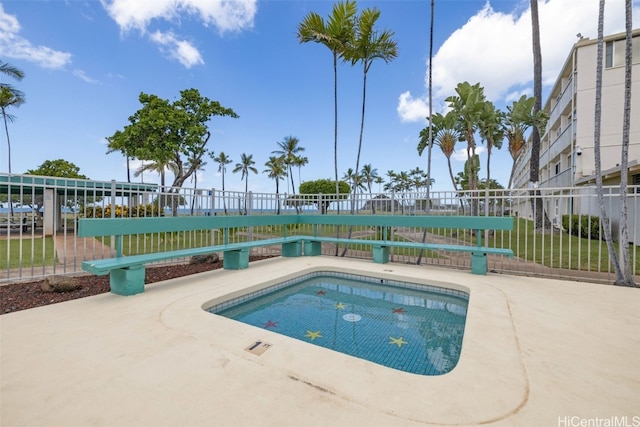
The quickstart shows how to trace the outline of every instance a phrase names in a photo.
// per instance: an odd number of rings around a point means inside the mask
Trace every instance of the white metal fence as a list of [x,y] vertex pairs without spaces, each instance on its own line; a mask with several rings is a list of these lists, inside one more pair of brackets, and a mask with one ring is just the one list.
[[[601,229],[599,205],[594,187],[558,188],[542,188],[533,196],[530,190],[457,192],[449,191],[430,191],[428,204],[426,193],[362,193],[344,195],[339,199],[334,195],[296,195],[226,191],[213,189],[173,188],[162,189],[155,185],[96,181],[0,174],[0,282],[35,279],[50,274],[81,273],[81,261],[113,256],[109,240],[81,239],[74,234],[78,219],[86,217],[135,217],[172,216],[290,214],[321,213],[330,215],[369,214],[400,215],[492,215],[515,217],[515,231],[486,234],[487,245],[512,248],[516,257],[489,256],[489,269],[494,272],[608,282],[616,279]],[[209,245],[217,239],[216,230],[177,236],[139,236],[128,241],[130,253]],[[636,276],[640,273],[640,186],[628,186],[627,217],[632,270]],[[468,269],[468,255],[450,253],[426,254],[419,251],[396,250],[391,259],[395,262]],[[441,230],[431,230],[425,235],[422,230],[406,227],[392,230],[390,239],[453,241],[465,233],[446,233]],[[609,227],[619,248],[621,223],[619,187],[605,187],[605,203],[610,222]],[[325,247],[326,254],[370,258],[367,247],[347,250]],[[236,239],[262,238],[270,233],[268,227],[233,232]],[[277,248],[254,249],[254,253],[278,255]],[[534,229],[538,211],[543,213],[539,227]],[[356,233],[367,233],[371,230],[350,230]]]

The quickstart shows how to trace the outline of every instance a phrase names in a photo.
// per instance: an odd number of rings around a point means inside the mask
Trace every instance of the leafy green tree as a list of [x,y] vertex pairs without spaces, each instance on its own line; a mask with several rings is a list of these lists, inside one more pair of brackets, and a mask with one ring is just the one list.
[[384,184],[385,183],[384,178],[380,177],[382,176],[377,176],[374,181],[375,184],[378,184],[378,191],[379,193],[382,191],[381,188],[382,184]]
[[326,23],[320,15],[312,11],[304,17],[298,28],[297,38],[301,43],[314,42],[322,44],[331,50],[333,57],[334,83],[334,161],[335,183],[335,194],[340,194],[340,186],[338,176],[338,96],[337,63],[338,59],[343,57],[348,42],[353,39],[354,27],[354,17],[357,12],[356,2],[347,0],[346,2],[339,2],[334,5],[331,14]]
[[322,214],[326,214],[330,205],[334,201],[343,200],[347,198],[350,192],[350,187],[345,181],[339,181],[339,193],[335,195],[335,182],[329,179],[320,179],[312,181],[307,181],[300,184],[299,189],[300,194],[314,196],[307,199],[307,203],[312,203],[316,205]]
[[82,179],[90,179],[83,174],[80,174],[80,168],[73,163],[62,159],[58,159],[56,160],[48,160],[44,162],[38,167],[34,169],[27,170],[24,174],[41,176],[60,177]]
[[221,173],[222,178],[222,182],[223,202],[224,213],[227,214],[226,199],[224,194],[225,190],[225,183],[226,165],[230,164],[233,162],[224,152],[220,152],[219,156],[214,156],[214,153],[209,153],[214,162],[218,163],[219,167],[218,168],[218,172]]
[[254,167],[255,161],[253,161],[253,154],[249,155],[242,153],[240,162],[236,163],[235,167],[232,172],[234,173],[241,172],[241,180],[245,180],[245,199],[244,214],[247,215],[247,206],[248,182],[249,172],[258,173],[258,170]]
[[279,181],[284,179],[286,176],[286,167],[285,162],[283,157],[270,156],[268,161],[265,164],[266,169],[262,173],[267,173],[269,178],[274,179],[276,186],[276,191],[277,213],[279,216],[280,212],[279,185]]
[[[354,35],[353,39],[347,44],[344,54],[345,59],[349,61],[354,65],[359,62],[363,65],[363,83],[362,110],[359,139],[355,171],[359,171],[364,129],[366,100],[367,76],[371,66],[376,59],[380,59],[388,63],[394,60],[398,56],[397,42],[393,40],[394,33],[388,30],[378,31],[375,27],[376,23],[380,16],[380,11],[376,8],[371,9],[367,8],[357,17]],[[357,191],[357,186],[354,186],[353,191]]]
[[219,102],[203,97],[196,88],[180,91],[180,98],[172,103],[155,95],[140,93],[139,100],[143,106],[128,119],[130,123],[121,131],[116,131],[108,140],[109,153],[115,151],[121,151],[124,155],[158,164],[168,164],[173,161],[176,166],[176,173],[171,188],[180,187],[197,169],[207,151],[206,146],[211,136],[206,124],[215,116],[238,118],[237,114],[231,109],[221,106]]
[[[35,169],[28,169],[25,174],[30,175],[67,178],[76,179],[90,179],[80,172],[80,167],[71,162],[61,159],[55,160],[47,160]],[[79,205],[82,207],[85,203],[91,203],[101,200],[101,197],[87,197],[79,199],[70,197],[62,203],[68,207],[75,207]],[[40,214],[40,209],[44,204],[43,196],[39,195],[32,198],[29,196],[25,196],[25,203],[32,207],[32,209]]]
[[290,176],[292,191],[295,195],[295,186],[294,184],[292,167],[297,164],[298,154],[304,151],[304,147],[299,146],[299,141],[297,137],[289,136],[277,143],[280,149],[272,152],[272,154],[276,154],[282,157],[285,165],[288,171],[288,175]]
[[[7,144],[8,150],[7,154],[8,162],[8,173],[12,174],[11,165],[11,147],[8,129],[8,122],[12,122],[15,120],[15,116],[7,112],[7,108],[14,107],[18,107],[24,103],[25,101],[24,93],[14,88],[10,84],[0,83],[0,113],[3,118],[5,130],[7,138]],[[24,76],[24,72],[13,66],[7,63],[0,61],[0,73],[21,81]]]

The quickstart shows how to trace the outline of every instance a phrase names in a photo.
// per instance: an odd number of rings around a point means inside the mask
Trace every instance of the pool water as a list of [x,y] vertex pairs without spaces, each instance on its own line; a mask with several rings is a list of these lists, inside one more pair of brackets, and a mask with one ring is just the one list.
[[460,356],[468,303],[468,294],[455,290],[336,272],[317,272],[284,282],[264,290],[211,307],[208,311],[232,319],[402,371],[424,375],[439,375],[451,371],[456,365]]

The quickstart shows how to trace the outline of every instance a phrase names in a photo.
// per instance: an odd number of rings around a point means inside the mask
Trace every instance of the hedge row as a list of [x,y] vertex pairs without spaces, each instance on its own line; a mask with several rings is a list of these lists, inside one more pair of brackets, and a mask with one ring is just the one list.
[[[154,217],[163,216],[164,212],[160,210],[157,204],[149,204],[145,205],[140,205],[130,208],[127,206],[115,205],[115,217],[118,218],[141,217]],[[89,208],[85,211],[84,216],[86,218],[111,218],[111,205],[104,207],[99,207]]]
[[570,234],[584,238],[599,239],[600,233],[600,218],[596,216],[582,215],[562,215],[562,227],[570,233]]

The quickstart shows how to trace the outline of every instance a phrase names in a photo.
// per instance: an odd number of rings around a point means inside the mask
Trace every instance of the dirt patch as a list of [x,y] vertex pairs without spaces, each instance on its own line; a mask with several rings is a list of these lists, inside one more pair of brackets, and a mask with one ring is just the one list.
[[[83,275],[75,277],[81,286],[76,290],[68,292],[46,292],[42,291],[42,285],[45,280],[30,282],[13,283],[0,286],[0,315],[66,301],[105,293],[110,291],[109,276]],[[145,283],[148,284],[217,269],[222,268],[222,260],[214,263],[190,264],[179,264],[159,267],[147,268],[145,274]],[[270,258],[270,256],[250,256],[250,262]]]

